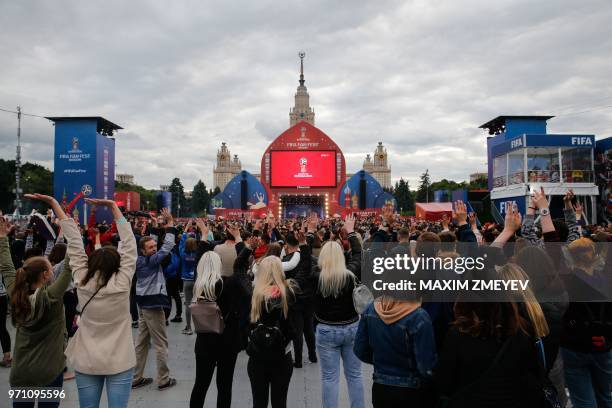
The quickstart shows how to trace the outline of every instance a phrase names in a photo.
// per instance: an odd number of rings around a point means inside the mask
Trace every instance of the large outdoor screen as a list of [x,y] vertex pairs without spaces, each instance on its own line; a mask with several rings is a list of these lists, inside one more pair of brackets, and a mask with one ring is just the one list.
[[336,158],[335,151],[271,151],[271,187],[336,187]]

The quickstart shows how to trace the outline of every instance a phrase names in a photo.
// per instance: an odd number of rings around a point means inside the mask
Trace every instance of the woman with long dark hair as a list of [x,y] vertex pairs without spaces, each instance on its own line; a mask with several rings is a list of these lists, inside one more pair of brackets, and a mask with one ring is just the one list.
[[[69,365],[75,368],[80,405],[90,407],[98,407],[102,391],[106,382],[108,407],[126,407],[128,403],[136,358],[132,338],[131,321],[129,311],[129,295],[137,257],[135,238],[131,227],[113,200],[86,199],[87,203],[102,207],[107,207],[113,215],[120,238],[119,247],[105,246],[97,249],[88,257],[86,253],[80,231],[72,219],[60,217],[60,225],[68,244],[66,261],[72,270],[79,301],[80,318],[77,331],[66,349]],[[51,197],[36,194],[30,197],[48,203],[56,212],[60,210],[57,201]]]
[[[63,295],[71,280],[71,272],[67,262],[57,279],[53,281],[53,268],[45,257],[30,257],[16,272],[11,259],[7,235],[10,226],[4,217],[0,217],[0,270],[10,297],[11,317],[16,329],[14,353],[9,382],[12,387],[63,387],[63,371],[65,366],[64,347],[66,330],[63,303]],[[59,219],[68,219],[58,204],[53,209]],[[48,406],[60,406],[58,402]],[[34,406],[33,401],[30,406]]]
[[542,385],[533,329],[527,318],[522,317],[518,305],[511,302],[484,303],[470,302],[457,302],[454,307],[455,321],[452,328],[448,331],[434,376],[438,391],[449,407],[513,407],[533,407],[542,406]]

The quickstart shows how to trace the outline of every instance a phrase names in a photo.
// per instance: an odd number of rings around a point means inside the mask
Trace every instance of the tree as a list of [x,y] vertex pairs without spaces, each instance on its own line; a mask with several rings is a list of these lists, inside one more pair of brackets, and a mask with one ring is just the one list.
[[[53,195],[53,172],[38,164],[26,162],[21,168],[21,188],[24,194],[33,193],[39,193],[47,195]],[[0,160],[0,209],[5,213],[12,213],[15,208],[14,204],[15,196],[13,192],[15,188],[15,160]],[[46,206],[40,202],[23,199],[22,195],[22,202],[21,213],[24,214],[30,213],[34,208],[40,211],[45,211]]]
[[411,194],[408,181],[407,181],[402,178],[395,184],[394,195],[397,201],[397,204],[401,211],[411,211],[414,207],[414,203],[413,198]]
[[212,192],[211,197],[213,197],[220,193],[221,193],[221,188],[220,190],[219,186],[216,186]]
[[416,199],[417,202],[427,202],[432,201],[433,195],[433,191],[431,188],[431,182],[429,173],[427,168],[426,170],[420,177],[420,182],[419,186],[417,190]]
[[184,192],[184,188],[179,178],[173,178],[168,191],[172,193],[172,214],[178,218],[184,214],[188,214],[189,210],[186,205],[186,200]]
[[197,215],[205,211],[208,207],[211,198],[207,189],[204,183],[200,179],[196,184],[193,189],[192,198],[192,211]]
[[485,176],[483,176],[471,182],[470,182],[468,187],[471,189],[488,189],[488,178]]

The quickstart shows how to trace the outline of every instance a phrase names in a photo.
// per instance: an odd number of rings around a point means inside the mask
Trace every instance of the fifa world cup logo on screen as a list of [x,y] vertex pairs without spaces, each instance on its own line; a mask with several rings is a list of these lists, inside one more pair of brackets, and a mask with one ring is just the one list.
[[302,173],[306,173],[307,171],[307,162],[308,162],[306,158],[305,157],[301,157],[303,158],[300,158],[300,172]]

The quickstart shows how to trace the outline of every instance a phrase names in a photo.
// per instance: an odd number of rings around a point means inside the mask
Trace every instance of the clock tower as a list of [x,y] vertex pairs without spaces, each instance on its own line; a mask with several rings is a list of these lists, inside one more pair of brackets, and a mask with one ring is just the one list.
[[216,164],[213,171],[214,181],[213,188],[219,187],[222,191],[232,178],[241,172],[241,163],[236,154],[232,158],[229,150],[225,142],[222,142],[221,147],[217,153],[217,157]]
[[305,86],[304,73],[304,62],[305,52],[300,52],[298,55],[300,59],[300,76],[299,85],[295,97],[295,105],[290,111],[290,128],[301,121],[305,121],[314,126],[314,118],[315,114],[313,109],[309,105],[309,95]]
[[388,157],[386,148],[383,146],[382,142],[379,142],[374,152],[373,157],[368,153],[363,165],[363,170],[372,175],[380,184],[384,188],[392,188],[391,179],[391,170],[388,164]]

